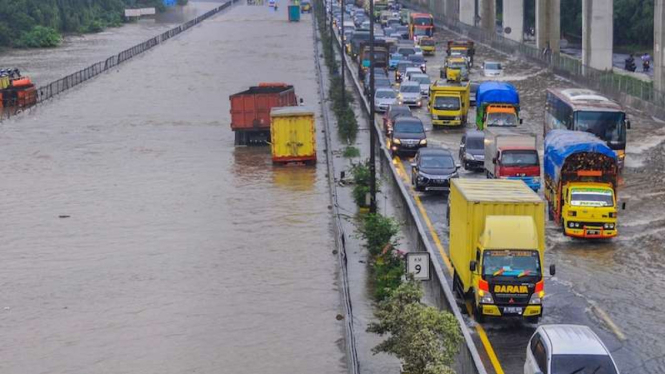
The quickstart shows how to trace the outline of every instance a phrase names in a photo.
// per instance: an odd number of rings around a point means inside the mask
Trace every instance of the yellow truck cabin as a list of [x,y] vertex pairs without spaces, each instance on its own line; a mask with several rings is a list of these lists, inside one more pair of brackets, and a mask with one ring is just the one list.
[[428,107],[432,120],[433,126],[464,126],[467,122],[468,111],[470,106],[470,82],[458,83],[443,82],[437,81],[430,86]]
[[[542,315],[544,291],[545,202],[524,183],[518,180],[508,180],[454,179],[451,184],[448,211],[450,234],[450,257],[454,268],[453,289],[460,297],[470,300],[473,306],[476,320],[481,323],[487,316],[524,318],[531,322],[537,322]],[[549,273],[554,274],[555,268],[551,265]]]
[[293,107],[280,107],[272,108],[270,113],[271,121],[271,139],[272,159],[274,163],[285,163],[298,162],[316,164],[316,139],[315,112],[308,108],[292,106]]

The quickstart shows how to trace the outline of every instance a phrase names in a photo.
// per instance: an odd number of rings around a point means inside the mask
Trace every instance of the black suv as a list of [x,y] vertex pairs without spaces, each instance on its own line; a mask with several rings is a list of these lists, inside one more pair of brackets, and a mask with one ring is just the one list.
[[411,165],[411,182],[417,191],[437,191],[450,192],[450,179],[459,177],[458,172],[459,167],[455,162],[452,154],[449,150],[441,148],[423,148],[418,151]]
[[422,147],[427,147],[427,142],[426,135],[422,121],[416,117],[411,117],[401,116],[396,118],[393,124],[393,130],[390,136],[389,142],[390,140],[389,146],[393,156],[402,154],[413,155]]
[[459,159],[465,170],[484,170],[484,132],[476,130],[469,130],[464,135],[460,143],[459,155]]

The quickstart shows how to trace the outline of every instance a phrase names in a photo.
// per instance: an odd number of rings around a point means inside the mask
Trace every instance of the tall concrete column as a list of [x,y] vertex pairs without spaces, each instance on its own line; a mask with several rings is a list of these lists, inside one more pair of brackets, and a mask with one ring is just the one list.
[[496,16],[496,0],[482,0],[479,5],[480,5],[480,13],[481,21],[480,26],[485,30],[491,32],[495,32]]
[[475,0],[459,0],[459,18],[460,22],[473,26],[474,25],[475,11]]
[[459,17],[459,0],[446,0],[445,16],[451,19],[457,20],[461,19]]
[[607,70],[612,68],[613,40],[613,0],[583,0],[582,7],[582,61],[584,65],[601,70]]
[[549,48],[554,52],[559,52],[560,48],[560,0],[535,0],[536,2],[535,16],[536,20],[536,47],[541,50],[549,45]]
[[665,9],[664,0],[655,0],[654,23],[654,57],[653,61],[654,83],[654,89],[658,91],[665,91],[665,29],[664,25],[665,21]]
[[[503,20],[504,36],[512,40],[519,42],[523,42],[524,28],[524,0],[503,0]],[[505,32],[506,29],[510,29],[510,33]]]

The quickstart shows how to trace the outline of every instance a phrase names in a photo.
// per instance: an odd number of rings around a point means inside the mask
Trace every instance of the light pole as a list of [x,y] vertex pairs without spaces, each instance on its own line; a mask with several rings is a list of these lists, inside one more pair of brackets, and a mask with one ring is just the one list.
[[330,51],[330,55],[334,62],[333,45],[334,32],[333,27],[333,0],[330,0],[330,13],[329,11],[330,17],[330,41],[329,45]]
[[374,62],[374,12],[374,0],[369,0],[370,36],[370,54],[369,58],[370,88],[369,92],[370,110],[370,117],[369,121],[370,133],[370,163],[369,167],[370,171],[370,213],[376,213],[377,209],[376,200],[376,175],[375,144],[377,140],[375,132],[375,114],[374,97],[375,85]]
[[340,37],[342,41],[342,48],[340,49],[341,67],[341,93],[342,103],[345,103],[345,55],[344,57],[345,49],[345,30],[344,26],[345,4],[345,0],[341,0],[341,26],[340,31],[341,29]]

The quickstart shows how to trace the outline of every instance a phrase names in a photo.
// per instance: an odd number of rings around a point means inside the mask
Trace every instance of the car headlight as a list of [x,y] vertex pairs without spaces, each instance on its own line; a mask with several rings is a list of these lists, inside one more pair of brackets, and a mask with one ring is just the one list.
[[475,158],[472,154],[468,153],[465,153],[465,157],[468,159],[473,160],[475,160]]
[[393,142],[395,144],[401,144],[401,140],[399,139],[393,139],[392,143]]
[[487,292],[480,290],[479,289],[478,293],[480,297],[480,303],[485,304],[492,304],[494,303],[493,298],[490,292]]
[[427,143],[427,139],[424,139],[420,140],[420,145],[426,145]]

